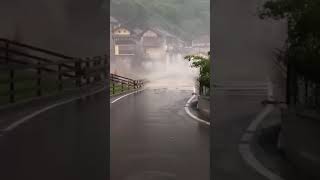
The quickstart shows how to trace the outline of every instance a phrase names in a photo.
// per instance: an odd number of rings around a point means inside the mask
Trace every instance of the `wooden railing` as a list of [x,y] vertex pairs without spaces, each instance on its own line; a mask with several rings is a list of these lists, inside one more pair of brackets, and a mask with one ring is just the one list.
[[129,90],[140,88],[148,81],[144,80],[135,80],[121,76],[114,74],[110,74],[110,92],[112,95],[123,92]]
[[21,100],[30,98],[39,97],[47,94],[59,92],[69,89],[74,89],[92,84],[107,79],[108,58],[107,56],[100,56],[84,58],[78,58],[66,56],[62,54],[51,51],[16,42],[5,39],[0,39],[0,105],[8,103],[14,103]]

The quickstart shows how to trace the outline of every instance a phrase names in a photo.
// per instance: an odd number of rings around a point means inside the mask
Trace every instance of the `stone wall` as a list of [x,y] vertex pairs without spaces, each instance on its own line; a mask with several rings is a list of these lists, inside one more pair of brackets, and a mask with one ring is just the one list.
[[198,108],[201,113],[207,118],[209,119],[210,117],[210,96],[198,96]]

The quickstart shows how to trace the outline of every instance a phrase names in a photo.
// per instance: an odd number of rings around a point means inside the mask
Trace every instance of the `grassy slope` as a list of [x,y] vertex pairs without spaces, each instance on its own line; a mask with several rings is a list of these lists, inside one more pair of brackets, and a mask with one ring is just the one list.
[[116,84],[114,84],[114,88],[113,90],[112,81],[110,84],[110,95],[114,95],[118,94],[122,92],[128,91],[133,89],[133,87],[128,86],[124,85],[122,89],[122,87],[121,84],[114,83]]
[[[24,71],[17,71],[14,76],[15,82],[14,87],[17,92],[16,91],[15,97],[16,101],[18,101],[30,98],[36,97],[37,93],[36,86],[37,88],[37,79],[35,79],[36,72]],[[56,75],[50,75],[43,72],[43,79],[41,80],[42,88],[43,86],[42,93],[44,95],[46,95],[54,93],[58,91],[58,88],[57,79]],[[10,84],[8,83],[9,77],[9,73],[5,73],[3,72],[1,73],[0,74],[0,105],[7,104],[9,101],[9,95],[8,93],[10,89]],[[68,81],[64,81],[63,83],[63,87],[66,88],[71,88],[76,85],[74,85],[74,80],[70,80]]]

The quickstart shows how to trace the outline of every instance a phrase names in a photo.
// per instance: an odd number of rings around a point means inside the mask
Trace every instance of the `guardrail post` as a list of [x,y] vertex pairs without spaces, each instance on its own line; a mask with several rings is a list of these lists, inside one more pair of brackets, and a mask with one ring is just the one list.
[[112,89],[112,94],[114,94],[114,80],[113,82],[114,79],[113,74],[110,74],[109,84],[110,82]]
[[7,41],[5,41],[5,57],[6,59],[5,58],[6,61],[7,66],[9,63],[9,42]]
[[62,74],[61,69],[62,71],[62,65],[60,64],[58,64],[58,87],[59,91],[62,91],[63,87],[62,78]]
[[115,84],[113,80],[112,85],[112,91],[113,93],[111,94],[115,94]]
[[[98,80],[99,81],[101,81],[102,77],[104,73],[103,74],[103,69],[99,69]],[[98,56],[98,65],[100,68],[103,64],[103,60],[101,56]]]
[[38,62],[37,65],[38,63],[37,74],[37,96],[41,96],[42,95],[41,80],[41,74],[42,76],[41,70],[41,66],[40,68],[41,64],[39,60]]
[[124,90],[124,84],[122,80],[121,82],[121,92],[125,91]]
[[14,76],[14,70],[12,69],[10,69],[10,102],[13,103],[15,102],[15,91]]
[[[90,62],[88,56],[86,59],[85,65],[86,63],[86,68],[87,70],[90,69]],[[86,82],[88,86],[90,83],[90,77],[87,73],[86,76]]]
[[[14,70],[10,68],[9,73],[10,86],[9,95],[10,99],[10,103],[14,103],[15,101],[15,92],[14,75]],[[5,44],[5,58],[7,66],[9,66],[9,43],[6,39]]]
[[80,59],[77,59],[75,63],[75,69],[76,81],[76,85],[77,87],[81,87],[81,68]]
[[[95,57],[92,58],[93,67],[94,69],[97,65],[97,58]],[[97,82],[97,76],[96,71],[93,75],[94,82]]]
[[104,78],[105,80],[108,76],[108,71],[107,73],[108,67],[108,57],[109,56],[105,55],[104,60],[105,69],[104,70]]

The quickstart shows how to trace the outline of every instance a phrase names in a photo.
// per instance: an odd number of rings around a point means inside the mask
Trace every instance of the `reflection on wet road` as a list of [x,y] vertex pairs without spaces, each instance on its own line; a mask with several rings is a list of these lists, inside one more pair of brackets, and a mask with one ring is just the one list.
[[109,149],[107,140],[108,128],[108,114],[106,109],[110,107],[107,102],[108,94],[104,91],[91,96],[56,107],[40,114],[17,128],[0,139],[0,180],[87,180],[106,179],[107,174],[106,171],[109,170],[107,159]]
[[184,106],[191,95],[194,87],[181,84],[177,87],[175,83],[169,88],[163,84],[156,83],[150,85],[146,90],[127,97],[117,102],[112,104],[110,108],[111,116],[110,123],[111,127],[111,180],[141,180],[145,179],[160,180],[193,180],[197,179],[201,180],[205,180],[209,179],[209,127],[203,126],[192,120],[184,111]]

